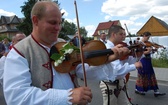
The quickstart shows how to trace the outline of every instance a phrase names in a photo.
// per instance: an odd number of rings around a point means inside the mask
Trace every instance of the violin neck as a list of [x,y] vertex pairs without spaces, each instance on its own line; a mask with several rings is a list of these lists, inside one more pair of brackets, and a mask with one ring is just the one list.
[[[105,49],[103,50],[97,50],[84,52],[84,58],[86,59],[95,57],[102,56],[109,54],[110,55],[115,53],[110,49]],[[133,46],[128,46],[126,47],[130,50],[138,47],[137,45],[131,45]]]
[[110,49],[107,49],[103,50],[98,50],[92,51],[84,52],[84,58],[86,59],[95,57],[102,56],[109,54],[114,54],[114,52]]
[[126,47],[130,50],[138,47],[137,45],[130,45],[132,46],[128,46]]

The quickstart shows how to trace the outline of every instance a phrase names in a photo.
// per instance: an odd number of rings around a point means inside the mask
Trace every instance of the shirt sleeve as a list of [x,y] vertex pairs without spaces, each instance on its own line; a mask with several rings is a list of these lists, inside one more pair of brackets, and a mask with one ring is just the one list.
[[129,56],[127,60],[128,63],[130,64],[134,64],[138,59],[138,58],[131,56]]
[[[108,63],[109,64],[105,64],[98,66],[90,66],[87,64],[85,64],[85,66],[86,78],[92,80],[99,80],[97,81],[105,80],[109,80],[114,81],[116,77],[114,74],[114,70],[112,64]],[[76,67],[76,71],[77,77],[82,78],[83,78],[83,73],[82,64],[80,64]]]
[[4,69],[4,65],[6,57],[4,56],[3,55],[0,59],[0,84],[3,85],[3,77]]
[[29,71],[28,63],[26,59],[21,56],[13,49],[12,49],[7,56],[5,63],[4,70],[4,77],[3,88],[5,99],[7,103],[7,105],[64,105],[73,104],[68,101],[72,98],[70,97],[69,97],[72,93],[69,91],[72,89],[67,90],[59,89],[55,89],[51,88],[44,91],[37,87],[31,86],[32,81],[31,80],[31,74]]
[[115,71],[114,75],[115,74],[116,75],[116,79],[124,79],[126,74],[132,71],[136,70],[136,68],[134,64],[130,64],[126,62],[126,63],[123,64],[123,62],[122,64],[120,60],[116,60],[110,63],[114,64],[113,65],[113,67]]

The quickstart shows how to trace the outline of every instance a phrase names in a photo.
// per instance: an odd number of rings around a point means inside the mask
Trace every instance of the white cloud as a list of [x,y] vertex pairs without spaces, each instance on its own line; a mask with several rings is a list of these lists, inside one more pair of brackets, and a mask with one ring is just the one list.
[[134,21],[138,19],[140,17],[136,16],[132,16],[131,18],[130,16],[130,20]]
[[66,18],[64,19],[67,20],[69,22],[73,22],[73,20]]
[[109,17],[111,16],[107,15],[105,16],[105,20],[109,20],[111,18]]
[[132,33],[136,33],[147,21],[151,16],[154,16],[160,19],[161,19],[167,23],[168,21],[168,16],[167,12],[168,4],[167,0],[138,0],[140,1],[134,0],[106,0],[102,5],[101,10],[104,15],[105,20],[108,18],[117,19],[121,21],[122,27],[125,22],[129,28],[129,31]]
[[[104,2],[101,9],[103,13],[107,14],[111,16],[118,16],[133,15],[138,14],[140,12],[141,14],[141,10],[147,9],[151,9],[150,8],[146,2],[150,0],[143,0],[139,1],[133,0],[106,0],[108,1]],[[144,7],[146,8],[143,8]]]
[[72,19],[66,18],[64,19],[67,20],[67,21],[72,23],[72,22],[77,25],[76,18]]
[[87,25],[89,26],[85,26],[85,28],[88,32],[87,36],[89,37],[93,37],[92,36],[94,33],[96,29],[97,28],[93,25]]
[[8,16],[12,16],[16,14],[15,13],[6,11],[2,9],[0,9],[0,15]]

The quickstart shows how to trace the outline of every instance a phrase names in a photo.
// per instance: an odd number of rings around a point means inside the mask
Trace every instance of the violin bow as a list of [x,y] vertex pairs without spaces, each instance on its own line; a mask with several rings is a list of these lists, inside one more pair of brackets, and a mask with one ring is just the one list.
[[[125,27],[130,39],[130,43],[128,44],[132,45],[134,43],[132,41],[130,32],[128,30],[126,23],[125,24],[124,23]],[[140,59],[139,60],[135,51],[134,52],[136,59],[137,63]],[[136,41],[136,43],[137,43],[137,42]]]
[[125,27],[130,39],[130,44],[129,42],[130,46],[132,43],[131,35],[129,31],[128,30],[126,23],[125,24],[124,23]]
[[87,86],[86,75],[86,73],[84,63],[84,56],[82,46],[82,42],[81,44],[82,40],[81,42],[80,28],[79,23],[78,14],[77,7],[76,0],[74,0],[75,9],[76,13],[77,24],[78,32],[79,45],[80,51],[81,61],[83,70],[84,84],[86,86]]

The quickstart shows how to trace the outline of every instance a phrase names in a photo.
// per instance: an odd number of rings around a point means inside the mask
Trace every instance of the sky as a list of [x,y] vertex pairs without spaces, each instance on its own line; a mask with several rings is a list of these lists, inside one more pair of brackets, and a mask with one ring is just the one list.
[[[79,25],[81,27],[85,27],[85,28],[88,32],[87,36],[91,37],[96,29],[99,23],[104,22],[119,20],[124,29],[125,28],[126,28],[124,24],[126,24],[129,32],[132,34],[136,34],[142,27],[150,18],[151,16],[155,16],[155,17],[160,19],[167,23],[168,23],[168,4],[167,0],[76,0],[76,4],[78,13]],[[25,1],[28,1],[26,0],[0,0],[1,5],[0,6],[0,15],[9,16],[15,15],[21,18],[25,16],[21,13],[21,8],[19,7],[23,6]],[[75,9],[74,0],[57,0],[60,4],[61,12],[63,13],[64,11],[63,19],[64,17],[67,21],[72,22],[76,24],[77,19],[76,18],[76,14]]]

